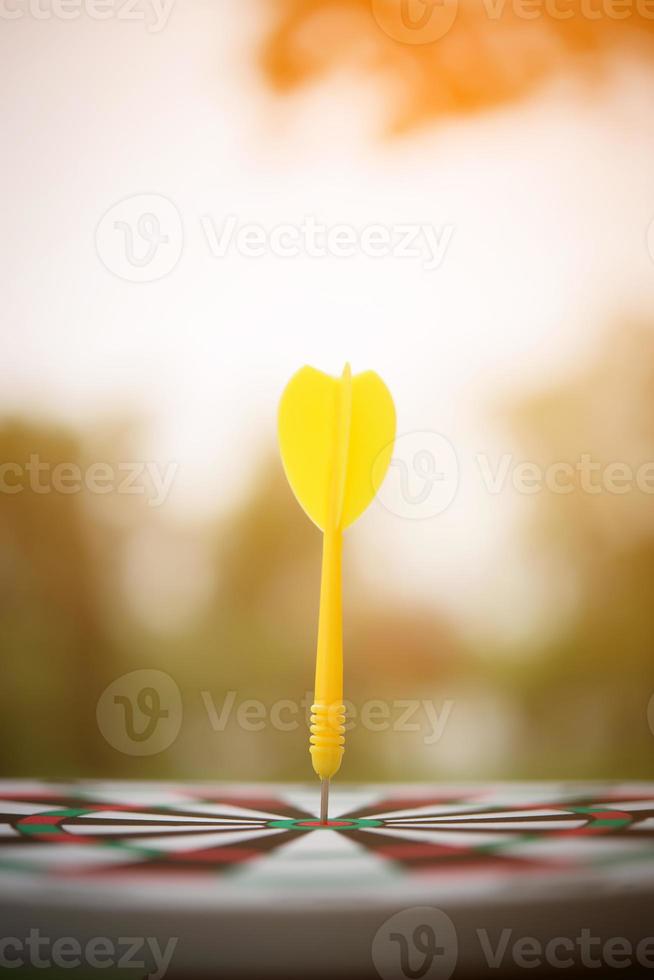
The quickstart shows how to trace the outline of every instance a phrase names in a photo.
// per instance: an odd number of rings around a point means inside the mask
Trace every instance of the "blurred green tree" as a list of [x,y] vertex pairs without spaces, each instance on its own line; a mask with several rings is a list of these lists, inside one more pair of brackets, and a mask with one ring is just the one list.
[[530,530],[524,535],[524,561],[539,563],[545,570],[545,601],[550,604],[552,629],[533,639],[530,654],[514,672],[513,684],[532,735],[525,743],[518,769],[520,774],[597,776],[634,778],[654,775],[654,733],[648,725],[648,703],[654,692],[654,604],[650,595],[654,578],[654,333],[649,325],[624,325],[611,330],[592,361],[566,383],[529,398],[512,416],[526,458],[543,468],[562,461],[574,468],[573,492],[551,492],[535,496]]

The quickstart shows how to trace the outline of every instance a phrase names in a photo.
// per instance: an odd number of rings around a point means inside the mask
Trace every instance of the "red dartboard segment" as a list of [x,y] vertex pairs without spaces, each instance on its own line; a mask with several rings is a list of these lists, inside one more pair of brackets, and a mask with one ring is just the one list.
[[21,826],[26,827],[37,825],[43,825],[50,824],[55,826],[63,822],[65,815],[58,814],[41,813],[26,817],[21,822]]
[[178,854],[172,855],[171,859],[175,861],[181,861],[197,863],[216,863],[220,864],[225,863],[236,863],[250,860],[260,855],[260,852],[255,849],[234,847],[235,848],[217,848],[194,852],[184,855]]

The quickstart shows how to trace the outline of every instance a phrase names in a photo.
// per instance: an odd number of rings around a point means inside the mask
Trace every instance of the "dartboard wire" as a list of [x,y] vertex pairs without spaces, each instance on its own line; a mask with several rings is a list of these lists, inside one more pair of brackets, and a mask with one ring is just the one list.
[[[205,810],[193,810],[194,803],[200,806],[207,804],[219,806],[223,804],[229,807],[259,811],[260,816],[238,815],[239,819],[268,819],[272,816],[276,819],[293,819],[298,820],[313,819],[315,814],[282,800],[268,797],[250,797],[243,795],[235,797],[222,794],[193,799],[189,797],[188,806],[182,810],[182,801],[166,804],[148,804],[141,801],[131,804],[110,800],[87,799],[86,795],[70,796],[52,796],[38,799],[29,795],[11,794],[11,802],[45,804],[42,813],[47,814],[63,810],[79,810],[91,816],[96,812],[115,811],[142,813],[150,813],[163,816],[178,816],[180,820],[196,816],[205,819],[210,819]],[[16,813],[8,813],[3,816],[8,823],[16,818]],[[2,793],[0,787],[0,819],[2,815]]]
[[[268,819],[270,814],[276,819],[283,819],[300,820],[311,819],[316,815],[281,799],[271,798],[263,798],[259,799],[242,796],[232,797],[221,795],[222,796],[191,801],[190,806],[194,803],[203,804],[209,804],[218,806],[223,805],[230,807],[248,809],[261,812],[263,818]],[[161,806],[160,810],[175,809],[179,810],[179,805]],[[189,810],[187,815],[193,815],[194,811]],[[195,811],[198,815],[202,815],[202,811]]]
[[359,807],[340,816],[344,819],[375,818],[385,819],[386,814],[406,809],[422,809],[431,806],[441,806],[454,805],[465,807],[483,806],[483,800],[478,803],[474,800],[460,797],[451,798],[439,796],[425,798],[395,798],[374,806],[374,813],[369,805]]
[[[526,844],[543,840],[543,832],[532,833],[513,830],[503,832],[507,835],[503,840],[476,846],[470,850],[451,845],[449,854],[443,852],[438,845],[434,845],[434,864],[442,866],[446,864],[473,860],[481,855],[494,856],[517,844]],[[627,812],[613,811],[607,808],[578,806],[573,811],[594,819],[582,828],[552,830],[547,839],[595,834],[610,835],[630,824],[630,816]],[[383,822],[382,827],[369,830],[362,829],[349,832],[366,849],[377,851],[387,847],[396,853],[399,848],[396,838],[383,835],[384,827],[392,828]],[[503,855],[513,865],[533,865],[533,861],[509,855]],[[397,862],[404,867],[411,865],[411,861],[403,862],[400,857]],[[426,841],[424,846],[429,848],[430,844]]]
[[[530,821],[534,819],[533,815],[527,813],[520,817],[510,816],[515,811],[525,811],[560,810],[560,813],[546,816],[542,819],[565,818],[566,808],[559,803],[512,804],[511,806],[486,804],[473,804],[471,808],[464,800],[459,801],[460,809],[455,808],[446,812],[430,812],[429,807],[435,804],[431,802],[419,803],[413,807],[396,806],[398,801],[393,801],[393,807],[377,807],[372,811],[361,808],[342,815],[343,819],[354,819],[362,815],[372,818],[379,818],[385,823],[393,821],[417,821],[438,820],[444,822],[451,822],[459,820],[486,820],[490,823],[493,818],[505,821]],[[427,811],[402,815],[401,810]],[[404,804],[404,799],[399,803]]]
[[[15,828],[19,833],[30,838],[42,839],[43,837],[52,838],[53,842],[65,835],[74,836],[76,840],[93,842],[93,834],[76,835],[74,827],[82,827],[86,830],[93,828],[93,822],[87,818],[94,816],[95,811],[91,809],[67,808],[47,811],[25,816],[16,821]],[[209,820],[203,825],[174,818],[170,823],[163,822],[150,832],[150,836],[165,835],[167,830],[176,834],[228,831],[235,830],[237,826],[213,823]],[[126,837],[130,834],[131,829],[143,828],[145,821],[124,819],[119,822]],[[261,829],[266,827],[267,820],[253,818],[242,822],[238,829]],[[97,838],[103,838],[101,825],[98,829]],[[107,823],[107,818],[101,818]],[[186,828],[180,831],[179,827]]]
[[[15,821],[20,830],[31,825],[45,824],[56,826],[65,819],[68,824],[90,825],[96,820],[112,823],[112,818],[105,817],[105,813],[118,812],[126,815],[120,818],[120,823],[127,831],[130,826],[138,826],[150,819],[161,824],[162,831],[171,826],[187,825],[190,832],[201,823],[218,827],[222,825],[265,825],[271,820],[297,819],[301,820],[312,819],[313,815],[297,808],[288,806],[281,801],[269,801],[276,805],[262,810],[260,815],[232,813],[210,814],[200,811],[180,811],[178,807],[171,805],[151,806],[147,808],[140,804],[85,803],[77,806],[54,805],[37,813],[21,815],[11,814],[9,822]],[[236,810],[238,806],[230,800],[228,805]],[[130,813],[135,815],[130,821]]]
[[[543,822],[550,821],[554,823],[569,819],[578,812],[585,814],[591,810],[599,810],[599,807],[586,807],[555,804],[545,805],[541,803],[536,805],[496,806],[489,806],[471,811],[467,809],[445,813],[437,812],[416,813],[409,815],[394,815],[392,811],[378,814],[385,824],[398,823],[421,823],[433,822],[435,826],[439,823],[450,823],[459,822],[462,828],[468,823],[483,822],[491,828],[495,822],[532,823],[536,819]],[[550,810],[547,814],[542,813],[543,810]],[[524,812],[533,809],[533,813]]]
[[110,827],[120,829],[125,835],[143,833],[145,827],[150,835],[197,833],[209,831],[215,832],[223,830],[227,831],[265,828],[268,822],[268,818],[243,818],[237,817],[213,818],[207,817],[204,822],[187,821],[182,818],[173,817],[169,820],[163,821],[141,819],[137,820],[124,819],[118,820],[100,816],[96,818],[88,814],[82,814],[65,820],[65,829],[72,833],[82,831],[90,836],[96,830],[98,837],[107,832],[106,828]]
[[[62,830],[78,843],[118,840],[137,842],[142,839],[159,838],[182,843],[189,838],[207,835],[214,837],[222,835],[226,836],[236,833],[250,833],[256,831],[264,831],[268,828],[266,824],[257,822],[245,825],[204,825],[191,828],[165,827],[149,825],[137,827],[136,825],[110,829],[105,826],[100,826],[95,830],[87,825],[74,825],[66,824],[62,825]],[[76,831],[76,827],[82,827],[85,832]]]
[[[576,818],[574,813],[563,813],[546,817],[512,817],[509,813],[505,816],[495,815],[491,820],[484,815],[480,815],[480,820],[467,820],[463,821],[454,816],[450,818],[436,820],[432,817],[382,819],[383,826],[394,827],[434,829],[459,829],[463,832],[470,828],[479,831],[482,827],[499,832],[503,830],[519,831],[522,825],[527,828],[534,827],[535,820],[540,824],[551,824],[552,829],[556,829],[558,825],[568,823]],[[542,825],[539,829],[545,829]],[[511,824],[510,828],[505,825]]]
[[[229,818],[235,821],[265,821],[271,819],[310,819],[312,815],[295,807],[286,804],[281,800],[264,800],[261,804],[273,804],[264,806],[256,813],[257,808],[251,805],[251,801],[225,798],[221,800],[198,800],[194,801],[199,807],[206,803],[219,807],[222,803],[225,807],[233,808],[234,812],[210,813],[201,809],[186,808],[182,811],[177,804],[144,806],[140,805],[115,805],[110,803],[101,806],[89,804],[89,815],[92,816],[94,812],[120,811],[159,816],[182,822],[185,820],[200,819],[210,823],[213,818],[225,819]],[[248,809],[254,812],[248,814],[238,813],[238,809]]]
[[[525,804],[515,803],[509,808],[509,812],[548,809],[560,812],[540,819],[554,824],[568,820],[576,815],[591,816],[595,818],[593,822],[594,832],[608,828],[613,821],[616,827],[623,827],[633,822],[634,817],[631,812],[618,810],[606,804],[599,804],[591,797],[579,797],[566,803],[541,801],[536,804]],[[434,821],[435,825],[433,829],[437,829],[436,816],[440,822],[456,823],[458,817],[461,821],[456,828],[464,831],[466,822],[482,821],[491,830],[495,821],[529,824],[535,818],[528,815],[513,818],[507,815],[507,807],[488,804],[483,809],[471,813],[469,809],[442,814],[426,813],[409,817],[393,816],[393,811],[385,807],[377,808],[370,817],[379,817],[384,825],[394,825],[416,821],[415,827],[421,822]],[[585,828],[566,828],[558,830],[553,825],[553,833],[582,833]],[[358,817],[362,811],[359,809],[342,815],[342,819],[350,820]],[[434,803],[426,803],[414,809],[425,809]],[[599,822],[602,826],[594,826]],[[517,832],[513,830],[505,832]]]

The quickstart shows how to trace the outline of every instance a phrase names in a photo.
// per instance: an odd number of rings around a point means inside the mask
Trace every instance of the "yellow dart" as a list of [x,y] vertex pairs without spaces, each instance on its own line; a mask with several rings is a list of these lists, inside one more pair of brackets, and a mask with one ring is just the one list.
[[298,371],[289,382],[280,401],[278,423],[279,444],[286,476],[300,505],[324,534],[314,699],[311,709],[310,750],[314,770],[321,779],[321,822],[327,822],[329,783],[340,767],[344,750],[343,660],[342,623],[342,534],[367,508],[381,484],[390,462],[395,434],[395,410],[391,395],[381,378],[371,370],[353,376],[347,364],[339,379],[307,366]]

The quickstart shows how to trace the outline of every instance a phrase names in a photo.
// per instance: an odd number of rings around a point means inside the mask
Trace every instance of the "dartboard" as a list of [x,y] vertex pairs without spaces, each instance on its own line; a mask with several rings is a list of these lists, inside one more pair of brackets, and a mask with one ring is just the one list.
[[474,889],[491,880],[499,889],[521,880],[540,883],[584,880],[654,876],[654,787],[643,784],[629,786],[539,785],[448,787],[333,787],[330,821],[323,826],[316,817],[318,795],[315,787],[100,783],[71,784],[0,784],[0,877],[19,890],[22,878],[56,882],[58,888],[80,885],[111,889],[112,882],[159,891],[166,881],[185,885],[196,899],[203,894],[233,902],[243,897],[264,899],[271,892],[301,899],[319,886],[322,899],[347,894],[373,895],[391,881],[396,893],[436,897],[456,889]]

